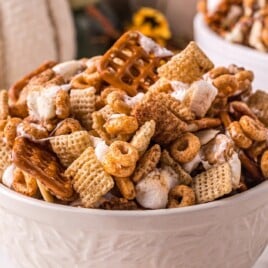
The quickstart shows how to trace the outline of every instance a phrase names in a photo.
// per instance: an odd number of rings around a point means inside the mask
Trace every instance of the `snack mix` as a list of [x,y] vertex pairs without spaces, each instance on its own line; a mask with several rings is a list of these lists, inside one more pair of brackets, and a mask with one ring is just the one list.
[[268,0],[199,0],[198,10],[204,14],[205,21],[211,29],[230,42],[242,44],[246,45],[263,52],[268,52]]
[[73,206],[114,210],[130,210],[176,208],[208,202],[243,192],[268,178],[268,155],[267,138],[268,110],[268,94],[262,91],[253,92],[251,84],[254,77],[252,72],[236,65],[214,68],[213,64],[193,41],[183,51],[176,55],[137,31],[128,31],[102,56],[59,63],[51,61],[45,63],[18,81],[8,91],[3,89],[0,93],[1,160],[0,165],[2,183],[8,187],[21,194],[51,202]]

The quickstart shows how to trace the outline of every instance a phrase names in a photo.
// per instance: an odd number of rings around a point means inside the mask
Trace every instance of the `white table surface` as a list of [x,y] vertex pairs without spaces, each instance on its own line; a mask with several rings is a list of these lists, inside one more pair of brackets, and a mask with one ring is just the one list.
[[[3,268],[22,268],[20,267],[15,267],[14,264],[12,264],[10,257],[5,254],[4,253],[0,248],[0,267]],[[268,245],[267,247],[257,262],[252,268],[267,268],[268,266]]]

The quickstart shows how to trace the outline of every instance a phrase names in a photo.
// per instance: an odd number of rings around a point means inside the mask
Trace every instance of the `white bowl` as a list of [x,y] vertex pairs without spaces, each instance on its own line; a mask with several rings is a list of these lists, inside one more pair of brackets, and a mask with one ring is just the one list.
[[255,76],[254,83],[253,82],[254,89],[262,89],[268,91],[268,77],[267,73],[268,65],[268,53],[264,53],[248,47],[242,45],[236,44],[231,43],[225,40],[211,30],[205,23],[201,14],[197,14],[194,19],[194,36],[195,40],[202,49],[210,58],[216,65],[223,65],[227,66],[232,63],[233,63],[239,66],[242,66],[253,71]]
[[164,268],[173,267],[240,268],[251,268],[264,249],[268,241],[268,201],[267,197],[268,189],[268,181],[245,192],[232,197],[209,203],[185,208],[149,211],[114,211],[94,210],[51,204],[23,196],[1,185],[0,190],[0,243],[12,257],[19,268],[39,267],[43,268],[60,267],[69,268],[98,267],[122,267],[126,268],[147,267],[155,267]]

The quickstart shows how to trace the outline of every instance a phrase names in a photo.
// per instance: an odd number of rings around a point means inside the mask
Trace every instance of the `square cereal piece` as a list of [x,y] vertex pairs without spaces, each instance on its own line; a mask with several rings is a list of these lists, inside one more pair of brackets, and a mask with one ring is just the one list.
[[228,163],[225,163],[218,166],[212,168],[200,174],[193,178],[193,188],[196,195],[197,203],[204,203],[212,201],[229,193],[232,191],[232,175],[230,167]]

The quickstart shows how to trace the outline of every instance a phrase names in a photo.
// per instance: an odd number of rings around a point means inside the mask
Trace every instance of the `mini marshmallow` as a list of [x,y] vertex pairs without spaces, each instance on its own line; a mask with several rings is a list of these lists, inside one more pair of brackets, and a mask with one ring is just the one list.
[[167,204],[168,200],[168,189],[165,182],[161,181],[160,174],[159,170],[155,170],[150,173],[142,180],[136,185],[136,199],[139,204],[145,208],[154,209],[158,209],[165,208]]
[[228,161],[229,164],[231,169],[232,175],[232,183],[233,189],[237,189],[239,186],[241,175],[241,162],[239,158],[237,153],[235,152]]
[[64,79],[65,82],[69,81],[71,78],[81,70],[83,70],[84,66],[84,65],[82,62],[74,60],[69,61],[65,62],[55,65],[52,69],[55,73],[61,75]]
[[190,88],[188,89],[184,99],[183,98],[183,103],[193,112],[199,117],[204,117],[207,112],[215,98],[218,92],[217,88],[214,87],[214,86],[207,82],[203,80],[199,80],[191,84]]
[[109,146],[106,145],[105,141],[98,137],[90,136],[90,138],[92,145],[94,148],[95,154],[97,158],[100,162],[103,162],[105,154],[108,152]]
[[141,92],[138,93],[138,94],[133,97],[131,97],[127,95],[124,96],[124,102],[131,107],[132,107],[137,103],[142,100],[145,94]]
[[8,187],[11,188],[13,183],[14,177],[14,173],[16,166],[13,164],[10,165],[5,169],[3,174],[2,177],[2,183]]
[[198,166],[201,162],[201,155],[199,151],[194,158],[190,161],[184,164],[182,165],[184,166],[182,166],[185,171],[190,174],[194,169],[198,167]]
[[196,132],[195,131],[195,135],[199,138],[200,142],[201,145],[205,145],[206,144],[210,141],[216,137],[216,135],[221,131],[214,129],[205,129],[207,130],[203,130]]

